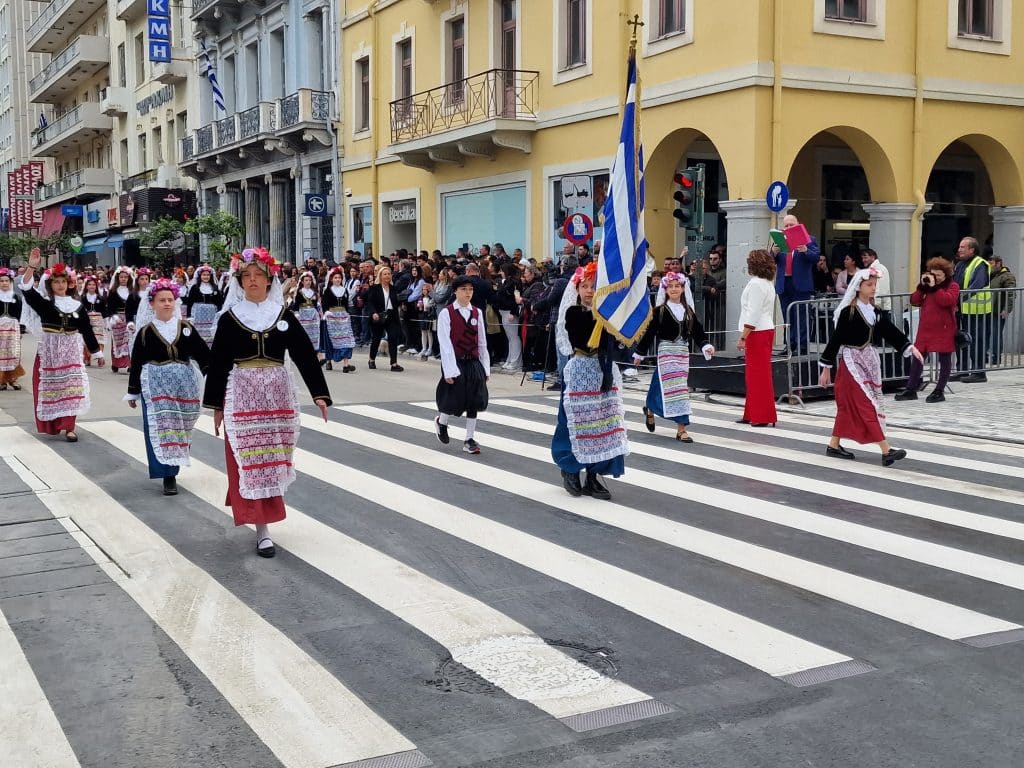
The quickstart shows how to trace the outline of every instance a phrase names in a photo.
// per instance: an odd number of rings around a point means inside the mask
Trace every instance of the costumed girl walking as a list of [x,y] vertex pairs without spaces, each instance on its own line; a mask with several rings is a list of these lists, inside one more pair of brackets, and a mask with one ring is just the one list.
[[[80,298],[102,352],[104,350],[106,319],[106,304],[105,297],[100,293],[98,280],[95,276],[90,275],[85,278],[83,285],[83,291]],[[90,366],[91,356],[86,349],[84,360],[86,366]],[[97,366],[103,368],[105,360],[101,357],[97,361]]]
[[110,331],[111,343],[111,369],[114,374],[122,369],[127,371],[130,366],[130,334],[127,324],[127,303],[132,295],[133,274],[129,267],[121,266],[116,269],[111,277],[106,303],[107,326]]
[[[568,283],[561,301],[556,329],[558,352],[570,358],[565,369],[557,423],[551,446],[552,457],[561,470],[564,487],[571,496],[589,495],[599,499],[611,499],[611,494],[599,479],[601,475],[621,476],[625,470],[625,457],[629,452],[621,390],[621,376],[614,362],[614,339],[604,330],[596,347],[590,347],[590,339],[596,325],[591,306],[597,269],[597,263],[593,262],[585,268],[578,268]],[[585,484],[581,484],[580,473],[583,469],[587,472]]]
[[148,323],[151,318],[149,311],[148,290],[154,273],[149,268],[141,267],[136,273],[133,291],[126,302],[125,315],[130,335],[130,345],[134,346],[134,341],[139,329]]
[[321,305],[323,311],[324,325],[323,341],[327,361],[326,366],[327,370],[333,370],[333,363],[342,363],[342,372],[349,373],[355,372],[356,368],[351,363],[352,353],[355,347],[355,340],[349,312],[349,305],[352,298],[349,285],[345,283],[344,267],[335,267],[328,272],[327,283],[322,294]]
[[181,466],[188,466],[193,429],[200,412],[200,381],[192,362],[205,374],[209,364],[209,348],[192,325],[180,318],[179,285],[170,280],[160,279],[151,284],[148,293],[154,316],[150,322],[139,330],[132,350],[128,389],[125,399],[133,409],[141,399],[144,434],[150,479],[163,479],[163,495],[177,495],[176,477]]
[[215,434],[224,426],[228,491],[226,503],[231,506],[236,525],[255,524],[258,555],[273,558],[275,551],[268,525],[286,518],[283,494],[296,477],[292,458],[300,429],[300,413],[294,381],[286,365],[286,353],[292,359],[326,422],[331,397],[314,349],[295,315],[285,307],[278,275],[281,266],[265,249],[247,249],[232,260],[230,286],[218,321],[203,400],[204,406],[214,409]]
[[223,304],[224,298],[222,293],[216,284],[214,272],[211,266],[204,264],[197,269],[193,277],[193,282],[184,301],[190,321],[203,340],[208,345],[212,343],[216,328],[217,315]]
[[295,315],[317,353],[321,353],[321,323],[320,298],[316,285],[316,279],[312,272],[308,271],[302,273],[294,300],[291,306],[291,310]]
[[[687,431],[691,414],[691,405],[688,379],[691,348],[700,348],[708,360],[716,351],[707,341],[704,329],[694,313],[693,302],[688,277],[674,272],[669,272],[661,278],[655,313],[638,345],[638,349],[647,349],[653,340],[657,338],[657,369],[653,375],[644,408],[645,426],[649,432],[655,432],[655,416],[674,421],[677,425],[676,440],[687,443],[693,442]],[[633,358],[638,364],[645,358],[634,352]]]
[[54,436],[64,431],[67,442],[78,442],[75,426],[77,416],[86,414],[90,406],[90,390],[89,381],[83,362],[83,344],[95,358],[103,358],[102,353],[82,304],[69,293],[70,287],[75,285],[75,274],[63,264],[58,264],[44,272],[37,285],[34,275],[42,260],[39,249],[32,250],[21,284],[25,305],[21,321],[39,340],[33,371],[33,395],[37,432]]
[[0,268],[0,390],[20,390],[21,386],[17,381],[26,374],[21,364],[21,332],[20,328],[23,306],[23,301],[13,289],[14,272],[6,268]]
[[873,343],[881,339],[905,356],[911,355],[921,363],[924,357],[901,330],[894,326],[886,313],[879,312],[873,304],[879,273],[871,268],[858,271],[850,280],[844,297],[834,313],[835,331],[820,358],[821,373],[819,384],[827,388],[831,382],[831,371],[839,362],[835,380],[835,396],[837,412],[831,440],[826,450],[827,456],[854,460],[854,454],[841,446],[841,440],[846,438],[862,444],[877,443],[881,450],[883,466],[890,466],[907,455],[905,450],[892,448],[884,436],[885,417],[882,396],[880,357]]
[[437,322],[438,339],[441,355],[442,374],[436,390],[436,402],[439,413],[435,420],[436,435],[441,443],[449,444],[448,426],[450,417],[466,415],[466,432],[463,451],[476,456],[481,450],[474,438],[478,412],[486,410],[488,403],[487,383],[490,371],[490,360],[483,328],[484,314],[471,303],[474,290],[472,279],[461,275],[452,282],[456,300],[439,311]]

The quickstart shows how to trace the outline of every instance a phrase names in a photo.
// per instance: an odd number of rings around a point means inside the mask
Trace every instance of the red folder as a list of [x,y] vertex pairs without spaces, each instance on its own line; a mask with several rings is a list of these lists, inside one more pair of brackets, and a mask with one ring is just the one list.
[[805,226],[801,224],[798,224],[784,229],[784,235],[788,246],[791,251],[807,245],[811,242],[811,238]]

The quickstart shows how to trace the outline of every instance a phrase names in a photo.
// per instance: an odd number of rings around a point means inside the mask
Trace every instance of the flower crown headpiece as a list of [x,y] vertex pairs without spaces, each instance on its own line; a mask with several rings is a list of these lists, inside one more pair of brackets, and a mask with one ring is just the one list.
[[209,272],[213,277],[215,273],[211,265],[207,264],[203,264],[195,270],[195,274],[199,275],[197,274],[204,272]]
[[152,277],[153,271],[146,267],[140,267],[136,273],[136,277]]
[[160,278],[151,283],[148,290],[148,298],[150,302],[153,302],[160,291],[170,291],[176,300],[180,297],[180,290],[178,284],[172,280],[165,278]]
[[684,274],[673,272],[667,272],[661,279],[660,284],[662,288],[667,289],[670,282],[678,282],[685,287],[688,282],[688,278]]
[[591,262],[584,267],[577,267],[572,279],[573,284],[577,286],[584,280],[588,280],[592,281],[596,279],[597,273],[597,262]]
[[74,270],[70,269],[63,263],[59,263],[44,271],[43,278],[44,280],[48,281],[54,277],[62,277],[67,279],[72,282],[76,281],[77,276]]
[[13,279],[15,273],[11,270],[4,267],[0,267],[0,277],[7,277]]
[[247,248],[239,254],[235,254],[231,262],[230,269],[233,274],[238,274],[240,270],[250,265],[255,264],[271,277],[275,277],[280,273],[281,263],[275,260],[265,248]]

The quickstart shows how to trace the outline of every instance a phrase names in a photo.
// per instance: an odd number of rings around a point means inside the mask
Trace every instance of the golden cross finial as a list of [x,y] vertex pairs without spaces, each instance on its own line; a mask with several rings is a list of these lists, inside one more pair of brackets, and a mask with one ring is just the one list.
[[634,14],[633,20],[627,20],[626,24],[633,27],[632,32],[631,43],[635,45],[637,38],[637,28],[645,25],[645,23],[640,20],[639,14]]

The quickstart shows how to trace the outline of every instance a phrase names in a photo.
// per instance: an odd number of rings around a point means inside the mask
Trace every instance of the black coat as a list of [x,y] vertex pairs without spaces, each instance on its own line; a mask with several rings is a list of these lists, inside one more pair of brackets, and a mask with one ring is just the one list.
[[122,299],[116,288],[107,294],[105,301],[105,308],[106,312],[105,317],[110,317],[121,312],[127,314],[127,302],[131,299],[134,294],[129,294],[128,300]]
[[220,290],[213,285],[214,292],[210,294],[204,294],[200,289],[200,284],[196,283],[189,291],[184,301],[185,305],[190,314],[193,304],[215,304],[219,311],[223,304],[224,297]]
[[205,376],[210,362],[210,349],[192,325],[186,321],[179,321],[179,334],[174,343],[168,344],[151,323],[142,328],[137,335],[131,354],[131,365],[129,373],[128,393],[134,395],[141,394],[141,374],[143,365],[147,363],[188,362],[194,359]]
[[852,305],[841,313],[834,332],[820,358],[820,362],[829,367],[834,367],[840,347],[845,346],[860,348],[879,343],[883,339],[890,346],[903,353],[911,343],[906,335],[892,323],[887,312],[876,311],[876,323],[870,326],[856,305]]
[[96,294],[96,302],[90,302],[84,294],[80,299],[87,314],[95,312],[100,313],[103,317],[107,317],[106,298],[101,294]]
[[23,292],[24,301],[39,315],[42,327],[44,332],[67,333],[81,333],[86,347],[91,354],[97,354],[101,351],[87,314],[83,306],[73,313],[65,313],[59,310],[53,300],[45,298],[33,288]]
[[[331,290],[331,286],[327,286],[321,296],[321,306],[324,312],[333,310],[335,311],[342,310],[348,313],[349,309],[349,294],[347,290],[343,291],[342,296],[338,297]],[[342,286],[343,290],[346,287]]]
[[707,344],[706,335],[702,325],[692,312],[688,312],[685,322],[679,322],[668,308],[663,304],[654,309],[652,318],[644,334],[637,345],[639,349],[651,349],[651,345],[654,340],[674,341],[680,338],[687,340],[690,344],[691,352],[700,350]]
[[8,317],[20,320],[22,314],[23,300],[16,292],[13,296],[13,301],[9,302],[0,302],[0,317]]
[[373,314],[378,314],[380,319],[374,324],[394,325],[400,323],[399,310],[398,290],[393,282],[389,292],[391,309],[385,313],[385,296],[382,284],[372,285],[368,290],[365,301],[366,315],[372,319]]

